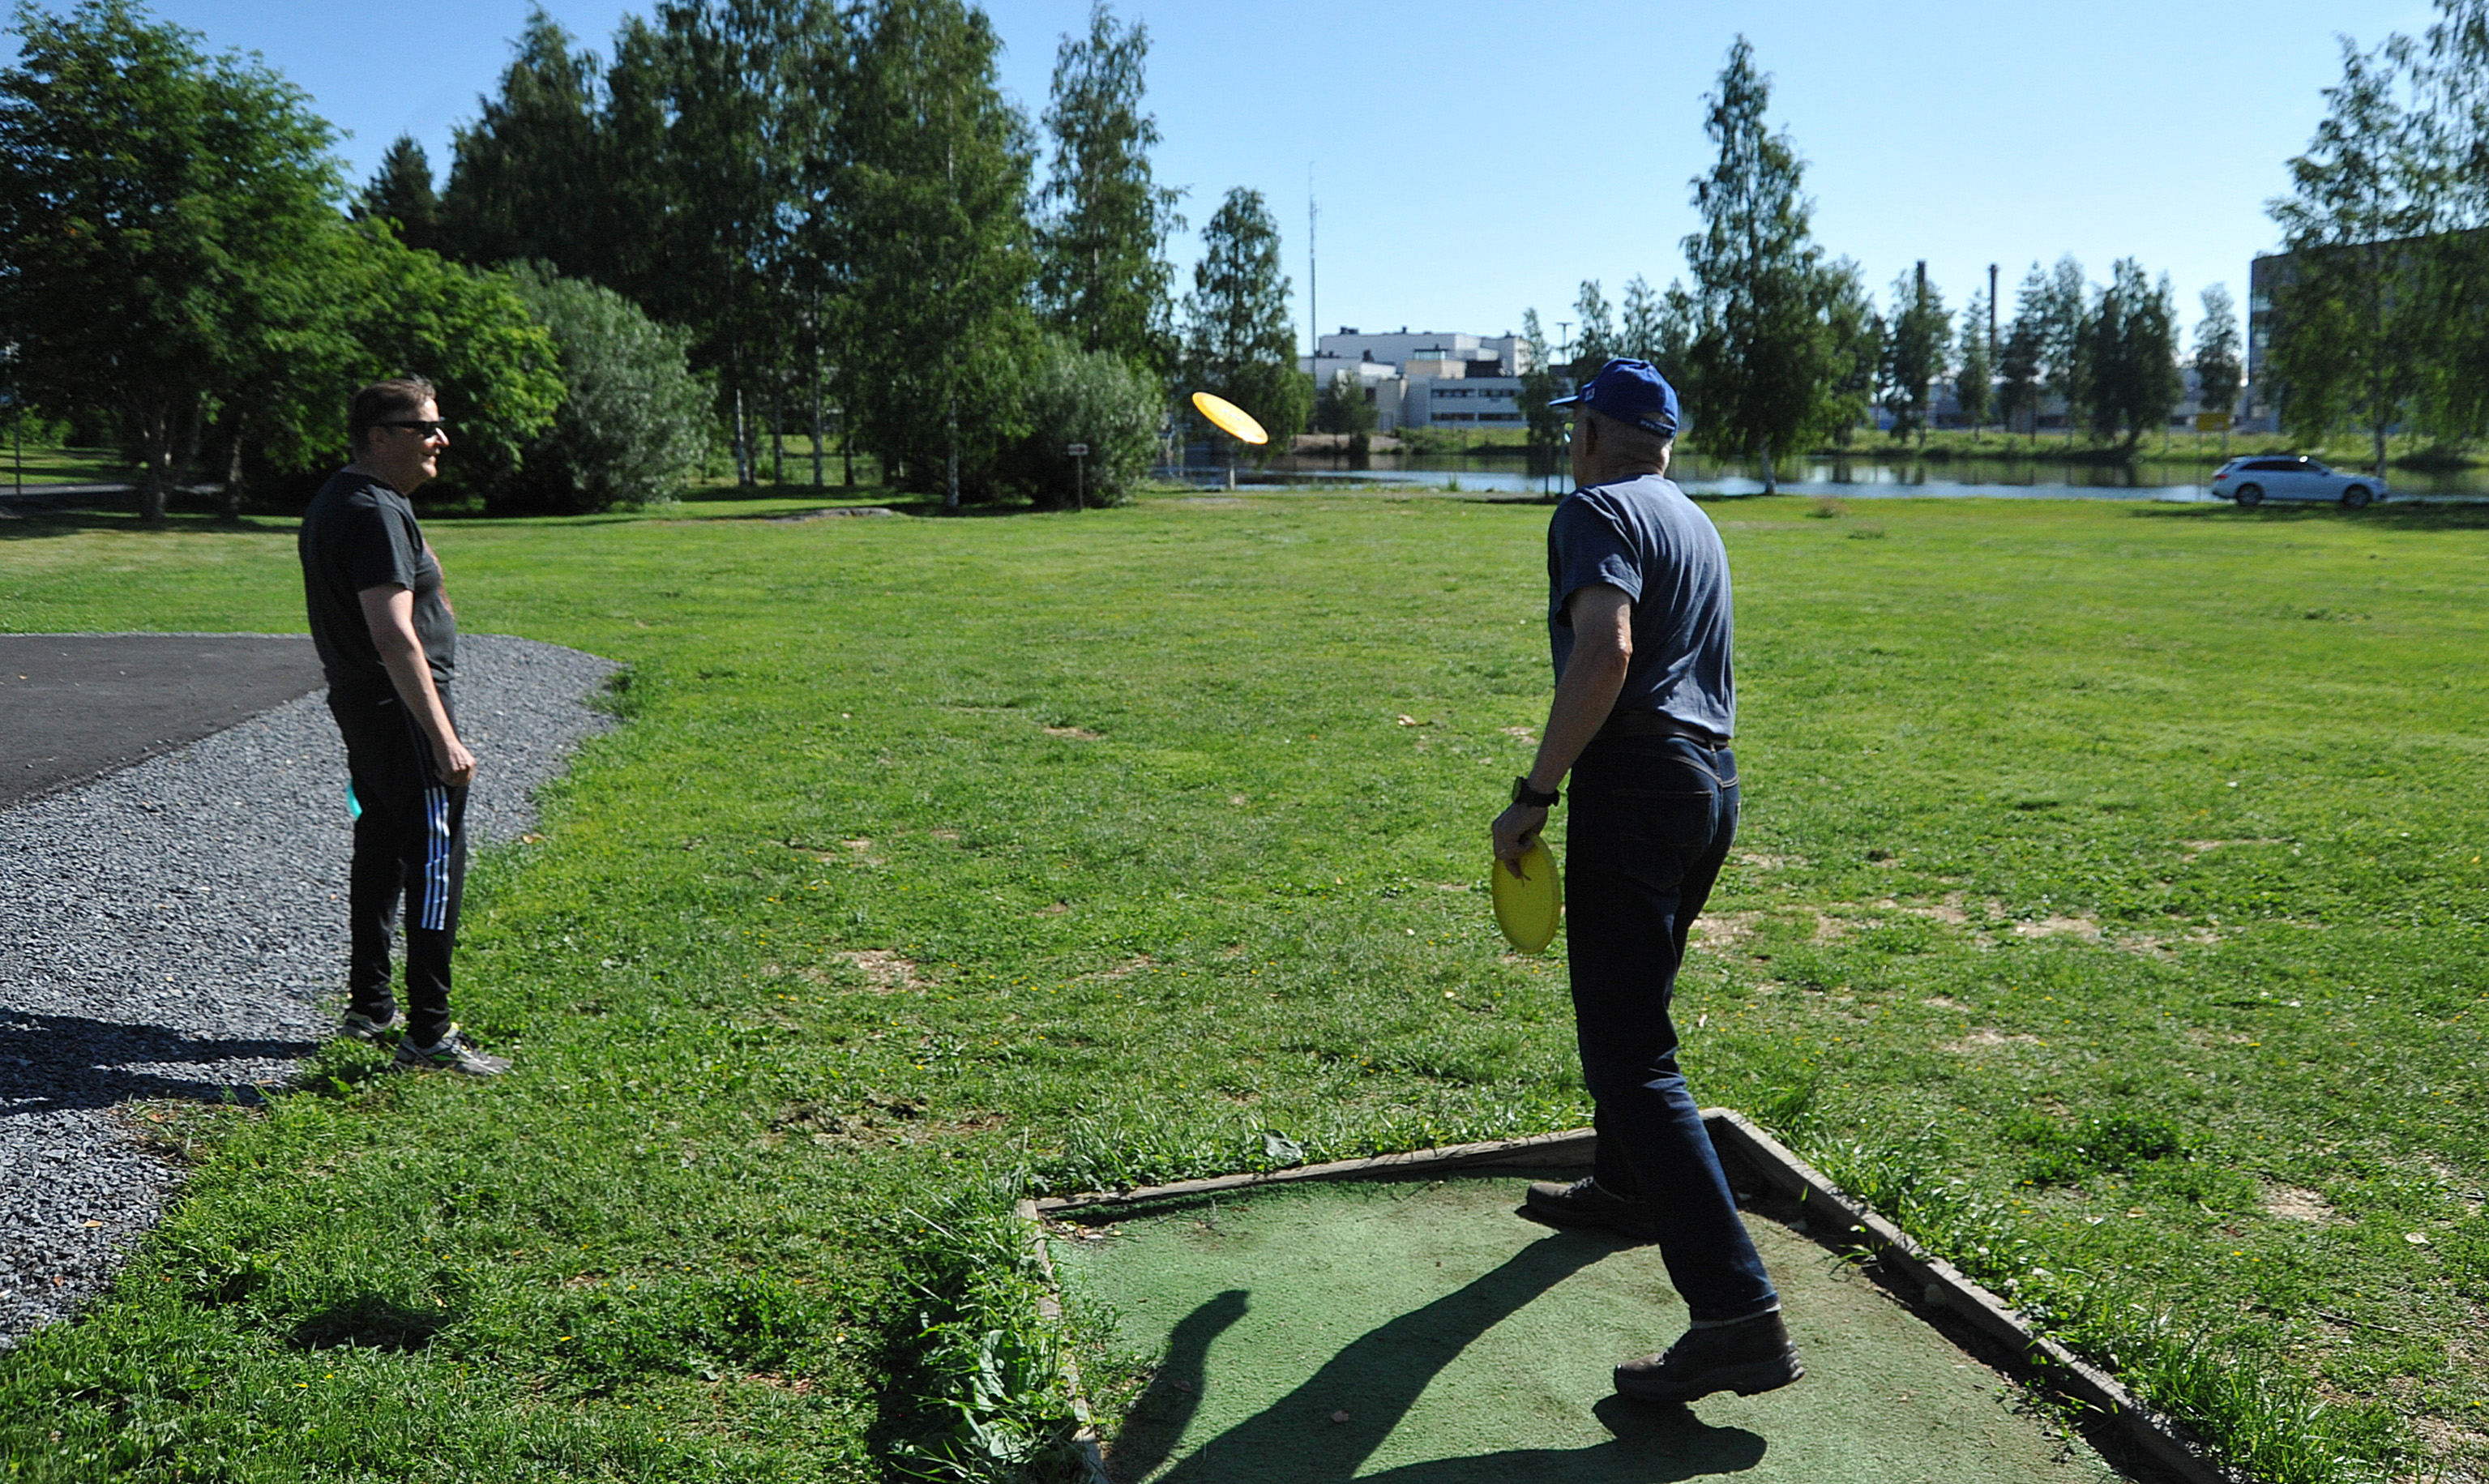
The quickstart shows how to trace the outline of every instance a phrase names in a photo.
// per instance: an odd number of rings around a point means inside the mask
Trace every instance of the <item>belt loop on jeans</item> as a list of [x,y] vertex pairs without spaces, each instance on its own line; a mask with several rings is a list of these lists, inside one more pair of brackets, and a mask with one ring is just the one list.
[[1628,738],[1662,737],[1680,737],[1706,748],[1721,748],[1729,742],[1704,728],[1693,726],[1660,712],[1642,710],[1619,710],[1613,713],[1593,738],[1593,742],[1614,741]]

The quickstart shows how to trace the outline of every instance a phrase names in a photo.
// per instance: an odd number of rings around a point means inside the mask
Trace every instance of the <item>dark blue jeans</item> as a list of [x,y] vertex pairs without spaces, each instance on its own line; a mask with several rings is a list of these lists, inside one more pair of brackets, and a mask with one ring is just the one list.
[[1733,753],[1677,736],[1596,741],[1576,763],[1570,785],[1565,892],[1570,975],[1582,1061],[1596,1111],[1595,1174],[1602,1186],[1643,1202],[1656,1226],[1663,1261],[1696,1321],[1735,1320],[1767,1308],[1778,1298],[1734,1207],[1720,1162],[1676,1061],[1679,1041],[1671,1016],[1672,993],[1693,922],[1704,903],[1735,837],[1739,796]]

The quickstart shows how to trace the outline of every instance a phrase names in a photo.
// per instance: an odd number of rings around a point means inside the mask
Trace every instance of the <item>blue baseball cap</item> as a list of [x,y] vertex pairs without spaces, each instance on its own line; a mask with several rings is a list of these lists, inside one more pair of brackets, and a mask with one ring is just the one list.
[[1609,360],[1576,394],[1550,402],[1549,407],[1588,409],[1653,433],[1672,437],[1678,431],[1679,406],[1676,392],[1654,366],[1641,359],[1617,358]]

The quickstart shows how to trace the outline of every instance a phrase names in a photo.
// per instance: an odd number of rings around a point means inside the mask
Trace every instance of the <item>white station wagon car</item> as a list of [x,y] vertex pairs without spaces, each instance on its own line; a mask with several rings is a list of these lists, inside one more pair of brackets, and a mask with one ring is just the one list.
[[2387,482],[2368,474],[2338,471],[2307,456],[2236,457],[2225,464],[2214,474],[2211,489],[2216,496],[2230,499],[2243,507],[2252,507],[2270,499],[2335,502],[2349,509],[2360,509],[2389,496]]

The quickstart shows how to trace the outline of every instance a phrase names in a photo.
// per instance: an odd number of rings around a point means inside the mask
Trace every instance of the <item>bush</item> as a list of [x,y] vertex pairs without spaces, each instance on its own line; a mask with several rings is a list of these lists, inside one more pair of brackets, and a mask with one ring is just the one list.
[[1377,414],[1359,374],[1351,371],[1339,371],[1317,397],[1314,418],[1316,432],[1352,435],[1370,432],[1377,425]]
[[[1082,352],[1069,342],[1049,336],[1029,371],[1023,393],[1023,418],[1030,430],[1013,448],[1007,462],[1008,481],[1041,504],[1072,504],[1077,481],[1084,481],[1088,504],[1125,504],[1150,466],[1164,414],[1162,393],[1157,380],[1108,352]],[[1088,445],[1079,470],[1065,449],[1074,442]]]
[[687,335],[652,321],[632,301],[600,285],[558,276],[542,265],[520,265],[510,279],[531,313],[550,329],[558,348],[561,376],[569,390],[549,429],[527,445],[519,471],[489,495],[493,506],[574,513],[673,499],[701,465],[711,441],[708,390],[686,365]]

